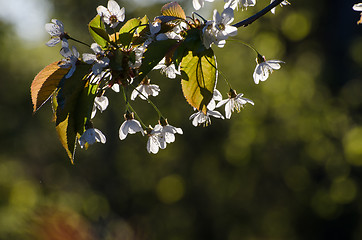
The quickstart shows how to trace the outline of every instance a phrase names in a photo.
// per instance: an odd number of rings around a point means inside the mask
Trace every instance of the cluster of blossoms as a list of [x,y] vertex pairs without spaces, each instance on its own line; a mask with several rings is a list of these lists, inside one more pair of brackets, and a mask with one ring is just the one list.
[[[206,20],[197,13],[193,13],[192,17],[186,17],[181,7],[175,2],[167,4],[161,10],[162,16],[156,17],[151,21],[146,18],[140,19],[132,19],[120,26],[125,20],[125,9],[120,7],[116,1],[109,0],[107,7],[101,6],[97,7],[97,17],[89,24],[90,32],[95,42],[89,45],[73,38],[66,32],[61,21],[54,19],[44,27],[52,37],[46,44],[52,47],[61,42],[60,53],[64,59],[57,64],[60,68],[69,69],[54,92],[53,99],[56,103],[55,115],[61,116],[60,112],[66,109],[63,104],[71,104],[65,98],[63,91],[69,79],[76,75],[79,67],[81,72],[84,66],[89,66],[82,76],[83,86],[88,89],[88,96],[93,96],[91,112],[84,119],[83,130],[76,129],[76,139],[81,148],[86,148],[96,142],[106,143],[106,138],[100,130],[93,127],[92,119],[96,116],[97,111],[104,112],[110,103],[105,93],[110,89],[122,93],[126,104],[124,120],[119,129],[119,137],[122,141],[130,134],[138,133],[148,136],[147,149],[149,153],[157,153],[160,149],[164,149],[166,145],[175,141],[175,134],[183,134],[182,129],[169,125],[167,120],[149,98],[158,96],[160,92],[160,87],[150,82],[147,73],[152,70],[158,70],[169,79],[181,78],[182,73],[188,66],[183,61],[188,51],[192,51],[193,55],[199,55],[198,61],[201,65],[202,59],[208,53],[212,52],[212,45],[222,48],[230,37],[236,36],[238,31],[237,24],[232,25],[234,18],[234,11],[256,5],[256,0],[225,0],[224,10],[220,14],[215,8],[212,20]],[[206,126],[211,123],[210,116],[221,119],[230,119],[233,112],[238,112],[248,103],[254,106],[254,102],[232,88],[229,82],[225,79],[230,89],[227,98],[223,99],[222,94],[216,89],[217,75],[216,64],[210,63],[215,73],[210,83],[213,83],[209,98],[204,108],[200,105],[190,103],[194,108],[195,112],[189,118],[194,126]],[[253,48],[256,53],[257,64],[253,74],[255,84],[266,80],[274,70],[280,69],[282,61],[276,60],[268,60]],[[130,103],[138,98],[151,104],[158,114],[158,122],[154,127],[145,125]],[[80,55],[75,46],[70,47],[69,39],[88,46],[93,52]],[[214,0],[193,0],[193,6],[197,10],[205,6],[205,1],[212,2]],[[286,0],[271,0],[271,4],[276,1],[282,6],[290,3]],[[215,109],[224,106],[225,117]],[[166,49],[161,55],[156,49]],[[114,34],[108,34],[106,29],[111,29]],[[127,93],[129,88],[133,89],[129,97]],[[188,49],[187,45],[198,47]],[[275,6],[271,12],[275,13]],[[95,91],[91,90],[94,85]]]

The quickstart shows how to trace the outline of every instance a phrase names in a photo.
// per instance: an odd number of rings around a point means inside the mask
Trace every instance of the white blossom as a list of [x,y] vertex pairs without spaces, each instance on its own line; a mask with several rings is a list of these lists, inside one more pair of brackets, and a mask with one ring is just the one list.
[[129,134],[134,134],[138,132],[141,132],[142,135],[144,135],[143,129],[139,121],[134,119],[133,114],[125,114],[125,120],[120,127],[119,132],[119,136],[120,140],[124,140],[127,136]]
[[242,93],[236,94],[236,91],[231,89],[228,95],[229,95],[229,98],[227,99],[222,100],[216,105],[216,109],[217,108],[225,104],[225,117],[230,120],[231,114],[235,110],[238,112],[243,108],[245,104],[249,103],[253,105],[254,105],[254,102],[252,100],[245,98],[241,97],[244,95]]
[[106,143],[106,138],[104,134],[99,130],[95,128],[90,128],[86,130],[78,140],[78,142],[82,149],[85,145],[86,147],[86,143],[91,144],[95,143],[96,142]]
[[59,43],[60,42],[62,42],[62,47],[69,47],[69,45],[66,36],[67,38],[67,34],[64,31],[64,27],[63,23],[59,20],[55,19],[52,19],[50,23],[45,24],[45,28],[47,32],[51,35],[51,39],[46,43],[47,46],[52,47]]
[[200,125],[207,126],[211,124],[211,118],[209,117],[213,116],[212,117],[224,119],[224,116],[219,112],[214,110],[215,108],[215,101],[214,103],[210,102],[207,107],[206,115],[202,110],[201,112],[201,110],[193,114],[189,117],[189,120],[192,120],[192,123],[195,127]]
[[[283,7],[283,4],[285,6],[286,5],[290,5],[290,3],[286,0],[285,0],[279,4],[281,5],[279,6]],[[275,11],[276,7],[275,7],[270,11],[274,14],[275,14]],[[271,3],[272,3],[276,0],[271,0],[270,4]]]
[[277,70],[281,68],[280,63],[284,63],[283,61],[277,60],[270,60],[266,61],[265,57],[258,55],[257,60],[256,58],[257,64],[253,74],[254,81],[257,85],[259,82],[260,81],[265,81],[273,71],[273,70]]
[[138,86],[132,91],[131,96],[131,100],[134,100],[138,95],[142,100],[146,100],[148,97],[149,96],[156,96],[159,94],[160,90],[159,86],[154,84],[150,84],[150,82],[148,78],[146,78],[146,80],[141,81],[140,85]]
[[154,154],[158,153],[159,149],[165,149],[166,147],[166,142],[161,139],[162,137],[161,133],[162,127],[162,126],[158,124],[151,131],[150,129],[148,134],[147,134],[149,137],[147,143],[147,151]]
[[92,111],[91,116],[91,118],[94,118],[96,114],[97,110],[97,109],[101,112],[103,112],[108,107],[109,103],[109,101],[107,97],[103,95],[98,97],[95,97]]
[[97,11],[98,15],[102,17],[102,19],[106,24],[110,25],[111,28],[115,28],[119,23],[119,22],[123,22],[125,19],[125,9],[123,6],[122,9],[121,9],[117,2],[113,0],[109,0],[106,8],[103,6],[99,6],[97,7]]
[[204,5],[205,1],[212,2],[215,0],[193,0],[193,6],[195,10],[197,10],[201,9]]
[[179,68],[177,70],[176,68],[174,64],[175,63],[169,62],[171,63],[166,63],[166,59],[165,57],[152,69],[161,69],[161,73],[167,75],[165,76],[172,79],[176,78],[176,74],[181,75],[181,72]]
[[223,47],[226,43],[226,39],[230,36],[235,36],[237,33],[237,28],[229,24],[234,20],[234,16],[233,9],[229,7],[225,9],[221,14],[215,9],[213,13],[213,21],[208,21],[205,25],[203,29],[203,43],[206,48],[210,48],[213,43],[219,47]]
[[107,66],[108,65],[110,60],[105,56],[105,53],[97,43],[93,43],[91,46],[91,48],[94,52],[95,54],[84,53],[82,56],[83,56],[83,61],[87,63],[88,64],[93,64],[92,70],[93,74],[97,75],[101,73],[103,68]]
[[161,133],[160,133],[162,138],[161,139],[165,141],[167,143],[171,143],[175,141],[175,134],[183,134],[183,132],[181,128],[179,128],[172,126],[167,123],[166,125],[162,125],[162,128]]
[[67,79],[71,77],[76,69],[76,63],[77,63],[80,56],[75,46],[73,46],[71,51],[68,47],[64,47],[60,50],[60,54],[66,59],[63,59],[59,66],[63,68],[70,68],[69,72],[65,75],[66,80]]

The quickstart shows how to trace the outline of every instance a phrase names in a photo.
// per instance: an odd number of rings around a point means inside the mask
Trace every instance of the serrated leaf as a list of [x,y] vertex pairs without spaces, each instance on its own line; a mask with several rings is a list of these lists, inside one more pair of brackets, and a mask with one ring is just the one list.
[[108,35],[105,29],[105,26],[99,15],[96,16],[96,17],[91,20],[88,26],[89,30],[90,33],[94,41],[103,48],[105,48],[110,40]]
[[163,16],[167,16],[174,17],[181,19],[186,20],[186,16],[184,11],[180,5],[176,2],[171,2],[169,3],[164,5],[161,9],[161,13]]
[[142,64],[139,70],[139,75],[135,81],[135,83],[139,83],[161,60],[168,54],[168,52],[172,50],[174,45],[177,44],[177,40],[170,39],[166,40],[153,42],[148,46],[147,50],[143,55]]
[[135,32],[137,28],[141,23],[141,20],[138,18],[135,18],[128,20],[122,27],[119,32],[118,41],[120,43],[124,46],[129,46],[131,42]]
[[182,79],[181,83],[183,92],[185,97],[189,104],[199,110],[204,112],[206,114],[208,104],[212,98],[217,79],[216,62],[214,54],[211,48],[199,54],[195,54],[191,51],[183,58],[181,63]]
[[33,106],[33,112],[35,113],[51,96],[54,92],[58,86],[60,81],[68,72],[70,68],[62,68],[58,66],[58,62],[53,62],[55,63],[50,64],[40,71],[35,77],[32,83],[31,88],[31,94]]
[[85,107],[83,108],[89,107],[78,103],[82,102],[82,96],[84,91],[88,91],[87,86],[87,77],[91,70],[91,65],[85,64],[79,64],[72,76],[68,79],[63,79],[59,86],[59,88],[53,96],[53,109],[55,117],[56,128],[59,138],[71,161],[74,162],[74,155],[76,146],[76,142],[84,128],[83,120],[84,118],[80,117],[85,110],[80,108]]

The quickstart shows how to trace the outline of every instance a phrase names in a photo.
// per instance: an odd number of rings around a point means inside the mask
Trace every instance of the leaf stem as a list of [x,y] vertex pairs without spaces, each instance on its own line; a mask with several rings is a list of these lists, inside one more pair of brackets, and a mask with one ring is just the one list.
[[238,28],[241,27],[245,27],[249,25],[259,18],[261,17],[270,11],[284,0],[276,0],[270,4],[266,7],[254,15],[246,19],[235,24],[233,24],[233,26]]

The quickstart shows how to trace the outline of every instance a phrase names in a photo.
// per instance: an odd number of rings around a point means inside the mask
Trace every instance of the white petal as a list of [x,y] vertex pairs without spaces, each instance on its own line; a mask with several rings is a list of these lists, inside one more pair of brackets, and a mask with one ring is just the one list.
[[231,114],[232,110],[231,101],[228,101],[225,105],[225,116],[228,120],[229,119],[231,118]]
[[117,2],[113,0],[109,0],[107,6],[108,10],[110,11],[112,15],[114,15],[120,11],[120,7]]
[[224,10],[221,15],[222,21],[222,22],[225,26],[231,23],[234,19],[234,13],[232,8],[228,8],[224,9]]
[[128,128],[129,126],[128,131],[128,133],[133,134],[137,133],[135,132],[141,132],[143,136],[144,135],[143,131],[143,127],[142,129],[140,122],[134,119],[130,120],[127,121],[129,121]]
[[85,54],[82,54],[82,57],[83,61],[87,63],[87,64],[91,64],[95,62],[93,61],[96,61],[96,55],[87,53],[83,53]]
[[221,100],[216,106],[216,108],[219,108],[220,107],[229,101],[231,99],[223,99],[225,100]]
[[108,107],[109,103],[109,101],[107,97],[105,96],[99,96],[101,97],[96,97],[94,103],[95,106],[102,112]]
[[118,93],[119,91],[120,93],[120,89],[119,84],[116,83],[112,85],[114,86],[111,87],[112,90]]
[[218,91],[215,87],[213,94],[213,99],[217,101],[221,101],[222,99],[222,95],[219,90]]
[[149,153],[151,153],[156,154],[159,150],[159,144],[157,139],[158,138],[154,136],[150,136],[147,142],[147,149]]
[[202,6],[203,8],[204,2],[204,0],[193,0],[193,6],[195,10],[199,10]]
[[119,132],[119,136],[120,140],[124,140],[127,137],[129,125],[128,127],[128,121],[124,121],[120,127]]
[[59,43],[60,42],[60,38],[58,37],[54,38],[51,38],[46,44],[47,46],[52,47]]
[[109,13],[108,9],[103,6],[98,6],[96,10],[98,15],[102,17],[104,16],[108,16],[109,14]]
[[96,43],[92,43],[91,45],[91,49],[96,53],[102,53],[103,52],[101,47]]
[[95,133],[95,139],[98,141],[96,142],[106,143],[106,138],[104,134],[98,129],[94,129]]
[[357,3],[359,4],[355,4],[353,7],[353,10],[358,11],[362,11],[362,3]]

